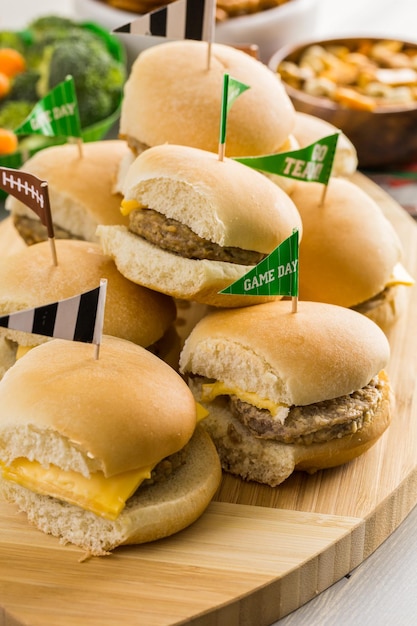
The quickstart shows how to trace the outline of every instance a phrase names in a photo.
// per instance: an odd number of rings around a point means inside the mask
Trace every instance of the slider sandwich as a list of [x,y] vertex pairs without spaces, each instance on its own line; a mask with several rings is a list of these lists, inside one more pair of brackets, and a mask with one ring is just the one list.
[[303,239],[300,244],[299,257],[299,299],[325,302],[355,309],[373,320],[387,332],[398,319],[406,305],[408,288],[415,282],[402,265],[403,250],[401,242],[395,230],[378,205],[368,194],[353,183],[343,178],[332,177],[329,181],[323,203],[323,186],[318,183],[297,182],[292,198],[300,213],[303,224]]
[[115,337],[103,336],[98,360],[94,358],[94,348],[89,344],[56,339],[35,348],[12,366],[0,382],[0,490],[4,498],[26,513],[29,521],[44,532],[76,545],[92,555],[104,555],[119,545],[149,542],[176,533],[196,520],[207,507],[221,480],[220,463],[212,441],[197,422],[201,415],[188,386],[172,368],[142,347]]
[[[38,152],[24,163],[22,170],[47,181],[55,238],[71,238],[97,242],[95,231],[99,223],[107,224],[112,223],[125,224],[126,220],[119,211],[121,197],[117,191],[117,181],[121,164],[131,152],[125,142],[120,140],[105,140],[101,141],[83,143],[81,157],[75,144],[66,144],[50,147]],[[6,200],[5,207],[9,210],[15,227],[19,234],[28,245],[47,239],[47,232],[36,214],[29,207],[10,194]]]
[[291,309],[291,303],[281,300],[244,308],[214,311],[205,316],[189,334],[180,357],[180,370],[186,378],[195,397],[209,413],[202,424],[215,443],[224,470],[240,477],[275,487],[284,481],[296,470],[311,472],[345,463],[367,451],[388,427],[391,417],[391,393],[389,380],[385,370],[390,354],[389,343],[383,331],[373,322],[355,311],[329,304],[301,301],[295,314]]
[[234,103],[228,115],[227,128],[227,155],[232,156],[252,156],[272,153],[278,151],[291,133],[295,122],[295,110],[278,75],[247,54],[230,46],[212,43],[209,67],[207,42],[201,41],[182,40],[163,43],[149,48],[140,53],[132,67],[124,88],[119,131],[121,138],[125,139],[136,156],[149,147],[167,143],[195,147],[217,153],[224,73],[250,86]]
[[[58,264],[53,266],[49,242],[41,242],[24,248],[20,251],[1,260],[0,267],[0,317],[38,307],[69,298],[98,287],[102,278],[108,280],[104,321],[104,333],[129,340],[144,347],[169,360],[175,354],[174,364],[178,365],[179,343],[173,324],[176,317],[176,306],[171,298],[133,283],[120,274],[111,258],[104,254],[98,245],[90,242],[62,239],[55,242]],[[0,350],[0,356],[5,356],[0,366],[5,369],[31,347],[50,340],[46,336],[0,327],[0,341],[4,341],[4,350]]]
[[[227,141],[226,152],[229,157],[265,155],[295,149],[294,139],[291,135],[295,121],[295,110],[278,74],[241,50],[223,44],[213,43],[210,48],[210,63],[206,41],[181,40],[165,42],[149,48],[140,53],[133,64],[124,88],[119,129],[119,136],[126,140],[135,157],[150,147],[167,143],[194,147],[217,153],[224,73],[251,87],[236,99],[227,115]],[[267,174],[273,181],[288,192],[292,189],[293,180],[285,177]]]
[[130,167],[125,177],[122,210],[129,218],[129,227],[100,225],[97,231],[103,251],[113,258],[120,272],[131,281],[180,299],[196,301],[208,305],[231,307],[259,302],[259,298],[247,296],[230,296],[217,293],[243,275],[272,251],[297,228],[301,231],[301,219],[289,196],[260,173],[231,159],[219,160],[216,154],[195,148],[165,144],[145,150]]

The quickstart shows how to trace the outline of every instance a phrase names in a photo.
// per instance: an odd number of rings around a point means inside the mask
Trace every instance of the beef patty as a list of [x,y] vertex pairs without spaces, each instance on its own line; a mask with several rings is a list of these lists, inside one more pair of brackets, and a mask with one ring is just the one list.
[[255,265],[267,255],[254,251],[250,251],[235,247],[224,247],[200,237],[186,225],[174,219],[168,218],[164,215],[152,209],[141,209],[131,211],[129,218],[129,230],[162,249],[189,259],[205,259],[245,265]]
[[[233,416],[257,438],[267,439],[288,444],[309,444],[327,441],[354,433],[371,420],[382,402],[384,381],[376,376],[364,387],[348,395],[304,406],[291,406],[284,422],[274,419],[268,410],[258,408],[241,400],[233,395],[222,398],[228,403]],[[233,432],[229,432],[230,437],[234,436]],[[237,430],[235,436],[238,437]]]

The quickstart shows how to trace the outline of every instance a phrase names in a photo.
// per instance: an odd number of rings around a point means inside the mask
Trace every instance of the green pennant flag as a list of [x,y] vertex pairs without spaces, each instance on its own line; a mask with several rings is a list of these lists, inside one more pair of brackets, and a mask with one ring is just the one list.
[[75,89],[74,80],[72,76],[68,76],[65,80],[60,83],[54,88],[41,100],[36,104],[28,116],[18,128],[14,129],[15,134],[20,135],[40,134],[50,136],[81,137],[81,128],[78,105]]
[[221,110],[220,133],[220,138],[219,143],[224,145],[226,136],[227,115],[236,99],[245,91],[251,87],[229,76],[226,72],[224,75]]
[[236,281],[218,293],[225,294],[231,294],[263,296],[275,296],[279,295],[297,297],[298,295],[298,283],[299,237],[298,229],[294,229],[293,233],[286,239],[265,258],[247,273]]
[[238,161],[252,168],[273,174],[309,182],[318,182],[327,185],[332,169],[339,133],[325,137],[304,148],[297,150],[269,155],[250,157],[235,157],[234,160]]

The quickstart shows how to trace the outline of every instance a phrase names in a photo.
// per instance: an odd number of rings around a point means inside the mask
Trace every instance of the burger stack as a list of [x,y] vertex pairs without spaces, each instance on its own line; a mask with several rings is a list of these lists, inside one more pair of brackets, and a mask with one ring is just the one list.
[[[88,144],[81,160],[67,145],[46,149],[27,162],[24,169],[49,181],[53,216],[62,238],[75,238],[74,247],[101,258],[132,289],[132,296],[113,296],[119,308],[114,316],[126,327],[123,315],[130,308],[139,328],[158,323],[161,337],[183,305],[199,308],[199,321],[180,335],[182,343],[174,357],[149,348],[157,339],[132,338],[107,322],[99,359],[93,359],[87,345],[59,340],[43,340],[1,331],[1,339],[11,347],[0,388],[0,443],[1,491],[38,527],[93,554],[103,554],[122,544],[148,541],[177,532],[201,515],[220,485],[221,470],[277,489],[295,470],[312,472],[345,463],[369,450],[391,423],[392,391],[386,370],[391,353],[387,333],[397,319],[412,280],[401,265],[402,246],[393,228],[376,203],[346,177],[354,172],[357,162],[354,146],[341,134],[324,202],[320,202],[322,185],[264,175],[236,161],[231,157],[273,154],[309,144],[336,130],[295,112],[278,76],[245,52],[213,43],[209,66],[205,42],[177,41],[150,47],[136,59],[125,87],[118,140]],[[296,229],[300,232],[300,293],[296,312],[282,296],[233,296],[219,293],[265,258]],[[44,265],[34,279],[20,269],[19,290],[0,279],[0,316],[43,303],[38,300],[63,297],[57,285],[71,279],[53,279],[54,269]],[[225,71],[250,87],[235,102],[228,115],[226,155],[219,159],[218,142],[222,84]],[[38,221],[10,196],[7,205],[32,257],[46,245]],[[86,262],[72,262],[69,250],[56,271],[75,274]],[[137,290],[157,299],[160,310],[134,300]],[[5,263],[19,264],[16,258],[2,262],[4,275],[15,273]],[[64,487],[70,475],[77,487],[71,495]],[[18,358],[18,343],[34,347]],[[49,284],[44,293],[31,285]],[[26,266],[41,266],[39,260],[26,262]],[[73,244],[61,241],[63,251]]]

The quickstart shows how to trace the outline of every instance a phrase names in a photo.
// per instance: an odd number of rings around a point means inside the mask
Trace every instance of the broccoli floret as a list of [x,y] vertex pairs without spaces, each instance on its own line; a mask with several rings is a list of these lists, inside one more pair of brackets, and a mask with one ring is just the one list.
[[69,75],[73,76],[79,107],[81,126],[85,127],[103,119],[114,112],[120,99],[126,75],[125,66],[114,59],[104,46],[96,41],[96,38],[84,39],[73,39],[70,46],[67,41],[58,41],[54,47],[49,52],[50,56],[46,65],[49,70],[47,84],[47,90],[51,89],[61,82]]
[[25,53],[25,40],[23,36],[19,33],[14,31],[0,31],[0,48],[12,48],[23,54]]
[[35,19],[29,23],[28,28],[37,40],[46,38],[50,39],[51,37],[55,39],[58,38],[65,37],[69,29],[76,28],[81,29],[80,25],[76,22],[67,17],[55,15],[47,15]]
[[79,111],[81,126],[84,128],[92,125],[99,121],[108,117],[116,109],[113,105],[113,101],[111,94],[98,90],[94,92],[84,92],[80,98],[77,97],[79,105]]
[[13,80],[11,90],[7,97],[10,100],[23,100],[35,102],[38,100],[39,96],[37,88],[37,84],[41,75],[36,69],[29,69],[16,75]]
[[5,102],[0,109],[0,128],[4,128],[12,130],[16,129],[26,118],[34,107],[34,102],[22,101],[15,100],[17,101],[9,101]]

